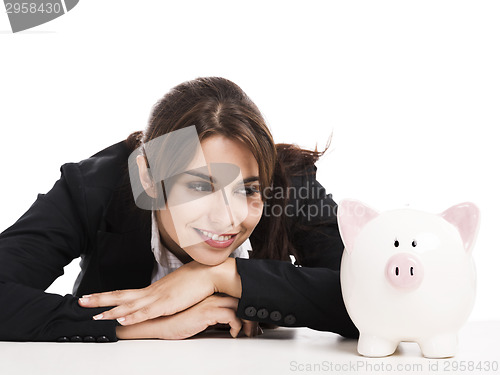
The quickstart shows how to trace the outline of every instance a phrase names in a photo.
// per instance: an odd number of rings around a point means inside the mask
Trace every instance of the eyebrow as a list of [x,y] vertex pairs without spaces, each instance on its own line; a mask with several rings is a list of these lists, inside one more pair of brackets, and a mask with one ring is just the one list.
[[[216,179],[212,178],[212,176],[209,176],[205,174],[194,171],[186,171],[184,173],[199,177],[213,183],[217,183]],[[259,177],[257,176],[253,176],[243,179],[243,183],[246,184],[250,182],[259,181]]]

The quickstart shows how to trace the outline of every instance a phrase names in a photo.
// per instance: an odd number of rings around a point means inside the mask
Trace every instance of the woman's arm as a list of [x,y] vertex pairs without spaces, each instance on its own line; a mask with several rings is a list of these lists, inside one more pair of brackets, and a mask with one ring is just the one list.
[[346,337],[358,337],[359,332],[352,322],[346,310],[341,293],[340,278],[340,272],[326,268],[299,267],[283,261],[237,259],[237,268],[241,278],[242,288],[242,293],[237,312],[238,317],[248,320],[288,327],[306,327],[322,331],[334,332]]
[[[133,325],[116,327],[116,334],[119,339],[185,339],[193,336],[216,324],[228,324],[230,328],[230,333],[232,337],[237,337],[242,327],[242,323],[240,319],[236,317],[235,312],[237,308],[238,300],[232,297],[216,295],[212,295],[195,305],[179,313],[169,316],[162,316]],[[253,327],[247,325],[246,336],[256,335],[257,325]],[[253,328],[253,332],[248,330]]]
[[124,142],[119,142],[78,163],[66,163],[60,167],[61,177],[47,194],[39,194],[35,202],[19,220],[0,234],[0,340],[23,341],[53,341],[78,340],[103,342],[117,341],[115,330],[117,322],[109,321],[93,321],[92,316],[109,308],[84,309],[78,305],[78,299],[70,294],[63,296],[43,292],[53,281],[64,273],[64,267],[74,259],[81,256],[88,260],[91,256],[92,243],[105,208],[117,183],[124,176],[121,167],[129,152]]
[[[211,292],[221,292],[240,299],[235,315],[242,319],[285,326],[303,326],[315,329],[334,332],[347,337],[357,337],[358,332],[349,317],[342,301],[339,271],[323,268],[298,267],[284,261],[241,259],[228,258],[225,262],[217,266],[210,267],[191,262],[156,282],[156,288],[117,291],[101,293],[90,296],[85,304],[81,299],[79,305],[91,307],[117,305],[117,307],[102,314],[102,319],[126,318],[121,324],[125,326],[137,325],[150,319],[175,314],[209,296]],[[176,293],[164,293],[160,291],[176,290]],[[193,289],[198,292],[192,294]]]
[[231,336],[236,337],[242,326],[244,334],[250,337],[255,336],[259,329],[257,322],[239,319],[236,315],[238,304],[238,298],[241,294],[241,283],[236,268],[235,259],[229,258],[222,264],[211,267],[194,262],[190,262],[147,287],[142,289],[122,290],[91,295],[80,299],[80,305],[87,307],[119,305],[117,307],[101,314],[98,320],[108,320],[126,317],[116,329],[117,338],[122,339],[152,338],[171,339],[177,339],[190,337],[215,324],[229,324],[231,328]]
[[[96,322],[90,318],[104,308],[88,310],[81,308],[77,302],[77,298],[70,295],[62,296],[43,292],[55,279],[64,273],[63,268],[73,259],[79,257],[85,245],[86,238],[85,225],[79,213],[84,208],[83,195],[75,196],[69,187],[68,179],[76,179],[77,191],[81,191],[79,170],[75,164],[67,164],[61,168],[61,177],[47,194],[39,194],[36,200],[26,213],[13,225],[0,234],[0,340],[21,341],[55,341],[74,338],[76,340],[85,338],[103,341],[116,341],[115,328],[117,322]],[[79,208],[74,204],[83,204]]]
[[120,290],[100,293],[82,297],[79,302],[82,307],[93,307],[116,306],[112,309],[94,317],[97,320],[109,320],[123,318],[119,322],[123,325],[131,325],[161,316],[172,315],[184,310],[196,304],[215,293],[222,293],[238,299],[241,295],[241,283],[234,258],[229,258],[224,262],[216,266],[208,266],[192,261],[145,288],[140,289]]

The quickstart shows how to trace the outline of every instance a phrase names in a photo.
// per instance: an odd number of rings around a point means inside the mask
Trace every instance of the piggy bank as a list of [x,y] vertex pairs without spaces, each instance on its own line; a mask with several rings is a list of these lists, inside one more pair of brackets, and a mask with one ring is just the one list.
[[423,356],[430,358],[453,357],[457,350],[459,329],[466,322],[475,301],[476,277],[475,266],[471,254],[479,224],[479,210],[473,203],[464,203],[456,205],[439,214],[434,214],[407,208],[380,213],[356,200],[344,200],[339,203],[337,215],[340,233],[345,247],[341,262],[340,278],[343,297],[347,311],[360,333],[357,349],[360,354],[371,358],[392,355],[401,341],[411,341],[419,344]]

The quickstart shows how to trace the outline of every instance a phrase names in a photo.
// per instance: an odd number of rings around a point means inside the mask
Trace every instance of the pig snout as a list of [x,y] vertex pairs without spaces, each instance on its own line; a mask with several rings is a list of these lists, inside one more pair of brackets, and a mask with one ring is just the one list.
[[396,288],[406,290],[408,291],[416,289],[421,283],[423,279],[423,267],[417,256],[407,253],[400,253],[391,257],[388,261],[386,267],[386,277],[390,284]]

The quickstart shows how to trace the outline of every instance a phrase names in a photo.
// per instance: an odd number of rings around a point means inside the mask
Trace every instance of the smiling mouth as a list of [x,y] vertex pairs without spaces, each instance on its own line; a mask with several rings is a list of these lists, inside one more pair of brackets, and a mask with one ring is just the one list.
[[230,246],[234,241],[238,233],[228,234],[219,234],[201,229],[197,228],[194,228],[196,232],[200,235],[204,242],[213,247],[218,248],[224,248]]

